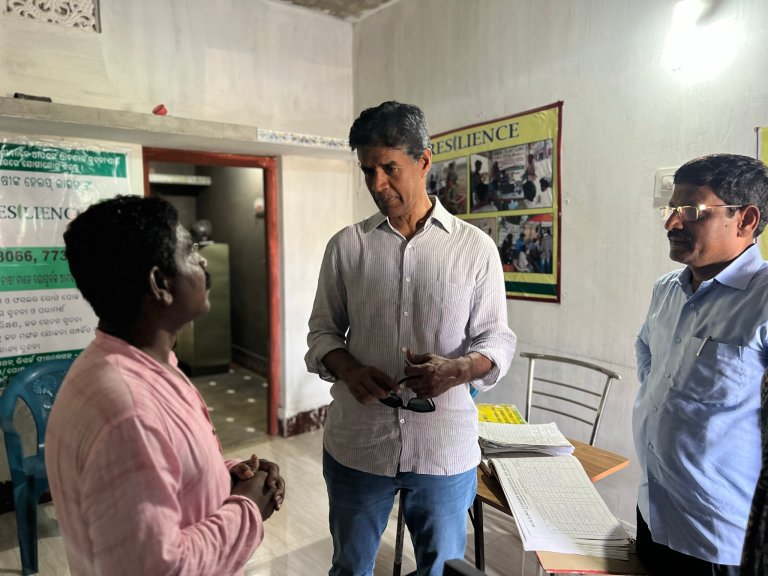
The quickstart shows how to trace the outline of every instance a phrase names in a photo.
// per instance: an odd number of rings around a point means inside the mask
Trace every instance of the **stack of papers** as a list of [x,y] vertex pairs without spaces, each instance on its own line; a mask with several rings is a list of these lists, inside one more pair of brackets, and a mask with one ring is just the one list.
[[536,453],[550,455],[572,454],[574,446],[567,440],[554,423],[542,424],[507,424],[488,422],[479,422],[479,441],[484,454],[497,456]]
[[492,458],[490,463],[507,499],[523,543],[524,549],[585,555],[627,560],[628,556],[628,536],[619,523],[611,513],[587,476],[578,460],[572,456],[562,456],[555,458]]

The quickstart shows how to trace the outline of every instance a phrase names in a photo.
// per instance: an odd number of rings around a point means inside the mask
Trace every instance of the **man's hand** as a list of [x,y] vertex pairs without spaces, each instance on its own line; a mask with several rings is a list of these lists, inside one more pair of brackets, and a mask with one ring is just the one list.
[[390,376],[375,367],[365,365],[361,363],[345,350],[341,349],[335,349],[327,354],[322,360],[325,367],[333,373],[336,377],[345,382],[352,394],[359,403],[366,404],[385,397],[392,391],[397,391],[397,382]]
[[251,478],[237,482],[232,489],[232,494],[245,497],[253,501],[259,509],[263,520],[268,519],[277,507],[275,501],[277,493],[277,488],[267,488],[267,484],[268,472],[261,470],[257,470]]
[[408,350],[407,355],[408,365],[405,369],[405,374],[409,376],[418,376],[420,377],[407,380],[405,385],[410,388],[421,398],[433,398],[442,394],[449,389],[467,381],[462,378],[461,358],[455,359],[450,359],[433,354],[423,354],[417,355]]
[[230,475],[232,476],[233,484],[243,480],[247,480],[251,478],[255,475],[255,471],[259,469],[259,459],[254,455],[252,455],[249,460],[243,461],[235,465],[230,468]]
[[274,490],[274,509],[279,510],[283,503],[285,491],[285,484],[284,480],[279,473],[279,465],[264,459],[260,459],[253,453],[251,457],[248,461],[243,461],[233,466],[230,470],[234,482],[237,483],[255,478],[257,472],[261,471],[266,473],[266,477],[264,481],[264,490]]
[[468,382],[483,375],[489,371],[494,364],[482,354],[472,352],[468,355],[453,359],[447,358],[433,354],[415,354],[409,349],[406,354],[409,365],[404,369],[407,376],[420,376],[419,378],[409,379],[405,384],[410,388],[421,398],[433,398],[442,394],[452,387]]
[[360,366],[347,371],[339,375],[342,380],[346,383],[350,391],[357,401],[363,404],[366,404],[385,397],[392,391],[397,390],[397,383],[387,374],[371,366],[360,365]]

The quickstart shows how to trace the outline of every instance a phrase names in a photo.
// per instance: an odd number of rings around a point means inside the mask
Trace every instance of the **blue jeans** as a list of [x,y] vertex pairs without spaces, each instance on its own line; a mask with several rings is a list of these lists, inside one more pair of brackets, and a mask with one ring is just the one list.
[[433,475],[400,472],[394,477],[374,475],[346,467],[338,463],[324,449],[323,460],[323,471],[329,498],[329,524],[334,547],[333,561],[329,576],[371,576],[382,535],[387,524],[397,491],[402,491],[404,519],[411,535],[419,576],[442,576],[444,564],[447,560],[465,557],[467,513],[476,494],[477,476],[474,468],[467,472],[451,476]]

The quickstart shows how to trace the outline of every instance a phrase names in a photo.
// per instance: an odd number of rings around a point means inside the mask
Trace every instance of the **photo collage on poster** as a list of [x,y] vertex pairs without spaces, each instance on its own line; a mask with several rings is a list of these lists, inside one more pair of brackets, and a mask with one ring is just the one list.
[[559,106],[542,111],[534,111],[529,118],[524,115],[513,116],[508,119],[439,136],[433,139],[433,165],[428,177],[428,192],[437,196],[450,213],[477,226],[492,237],[497,246],[504,271],[508,297],[559,301],[558,256],[557,252],[558,198],[558,140],[557,135]]

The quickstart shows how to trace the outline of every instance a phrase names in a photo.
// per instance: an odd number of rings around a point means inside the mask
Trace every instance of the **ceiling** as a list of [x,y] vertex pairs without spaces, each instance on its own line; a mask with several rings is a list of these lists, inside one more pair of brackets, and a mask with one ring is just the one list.
[[373,12],[384,5],[394,3],[400,0],[281,0],[282,2],[303,7],[335,17],[352,22],[359,20],[368,14]]

